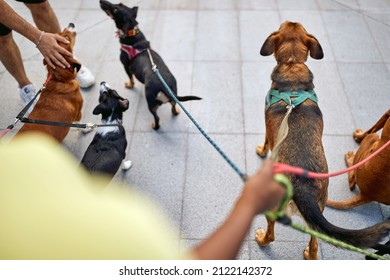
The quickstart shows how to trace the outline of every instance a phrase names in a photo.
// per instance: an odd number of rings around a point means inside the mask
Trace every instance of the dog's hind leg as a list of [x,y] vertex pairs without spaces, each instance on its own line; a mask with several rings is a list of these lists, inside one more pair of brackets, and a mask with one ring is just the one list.
[[345,210],[360,206],[369,202],[374,201],[368,197],[365,196],[360,193],[355,196],[345,201],[340,202],[336,201],[328,200],[326,204],[328,206],[336,209]]
[[154,130],[158,130],[160,128],[159,121],[160,120],[157,114],[157,112],[158,106],[154,106],[156,107],[150,108],[149,109],[152,114],[154,118],[154,122],[152,123],[152,127]]
[[257,230],[256,235],[256,242],[261,246],[265,246],[272,242],[275,238],[274,233],[274,229],[275,221],[272,220],[267,217],[267,222],[268,224],[266,232],[262,229],[261,228]]
[[178,107],[177,109],[176,102],[174,101],[170,101],[170,102],[172,106],[171,110],[173,115],[176,116],[180,113],[180,111]]
[[307,260],[318,260],[318,242],[316,237],[311,236],[308,247],[304,250],[304,258]]

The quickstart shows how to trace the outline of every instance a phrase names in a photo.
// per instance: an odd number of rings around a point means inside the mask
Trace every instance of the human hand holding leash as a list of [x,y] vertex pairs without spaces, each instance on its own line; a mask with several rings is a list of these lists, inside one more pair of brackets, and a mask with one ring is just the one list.
[[257,214],[263,213],[268,210],[276,208],[283,198],[286,192],[284,187],[274,180],[273,167],[273,162],[270,160],[266,160],[261,169],[247,180],[245,184],[242,192],[228,217],[214,233],[202,243],[193,250],[196,259],[234,259],[236,258],[243,241],[253,221]]

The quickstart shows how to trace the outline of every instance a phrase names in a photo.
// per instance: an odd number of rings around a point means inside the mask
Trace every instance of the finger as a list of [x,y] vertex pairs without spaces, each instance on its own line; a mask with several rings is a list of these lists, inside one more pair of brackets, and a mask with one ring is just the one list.
[[51,58],[45,57],[45,60],[49,67],[53,68],[53,69],[57,68],[55,66],[50,59]]
[[63,68],[69,68],[70,66],[70,65],[67,61],[61,54],[57,54],[56,59],[58,61],[57,65],[62,67]]
[[57,34],[56,33],[54,38],[59,42],[61,42],[65,44],[69,44],[70,42],[65,38]]
[[[53,63],[59,67],[64,68],[69,67],[66,62],[66,59],[64,64],[62,61],[61,63],[60,59],[54,56],[52,58]],[[63,60],[63,57],[62,56],[58,56],[61,57]]]
[[58,52],[63,55],[71,57],[73,57],[73,54],[64,48],[60,46],[58,49]]

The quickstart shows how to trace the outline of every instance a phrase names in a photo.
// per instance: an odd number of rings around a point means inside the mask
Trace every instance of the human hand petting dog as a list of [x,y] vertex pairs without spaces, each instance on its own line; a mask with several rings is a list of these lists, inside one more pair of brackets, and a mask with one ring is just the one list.
[[236,258],[243,241],[256,215],[277,207],[285,195],[285,189],[273,179],[273,162],[267,159],[260,170],[248,179],[240,196],[234,206],[230,214],[220,227],[207,239],[193,250],[194,257],[198,259],[234,259]]
[[42,32],[40,36],[41,39],[38,42],[36,46],[44,57],[47,64],[54,69],[57,66],[64,68],[69,68],[70,66],[64,56],[68,56],[72,57],[73,55],[68,51],[59,45],[59,43],[69,44],[69,41],[63,37],[57,34],[47,33]]
[[71,53],[59,45],[59,43],[69,44],[69,42],[64,38],[56,34],[49,33],[45,33],[41,31],[32,25],[20,16],[4,1],[0,0],[0,22],[5,25],[9,28],[19,33],[34,43],[44,57],[45,60],[49,66],[55,69],[56,65],[63,68],[70,67],[64,56],[68,56],[72,57],[72,53]]

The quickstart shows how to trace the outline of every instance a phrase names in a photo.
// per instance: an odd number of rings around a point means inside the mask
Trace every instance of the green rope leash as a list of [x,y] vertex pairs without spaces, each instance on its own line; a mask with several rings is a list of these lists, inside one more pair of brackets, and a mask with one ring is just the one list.
[[354,246],[339,240],[333,238],[314,230],[294,222],[288,217],[284,214],[284,210],[288,203],[292,199],[293,193],[293,188],[291,183],[287,177],[281,174],[276,174],[274,177],[275,180],[286,188],[286,194],[281,203],[277,211],[269,211],[265,212],[266,216],[271,219],[283,223],[284,225],[288,225],[294,229],[311,235],[316,237],[326,242],[335,246],[340,247],[363,254],[370,257],[381,260],[390,260],[387,258]]

